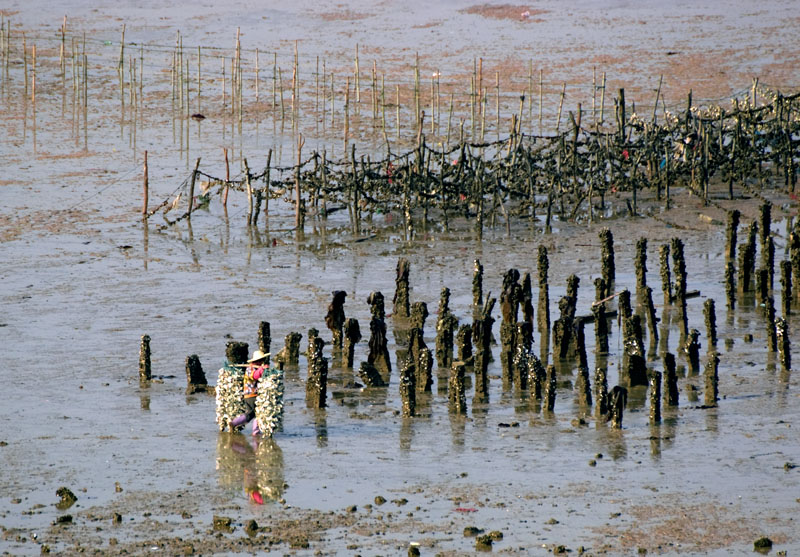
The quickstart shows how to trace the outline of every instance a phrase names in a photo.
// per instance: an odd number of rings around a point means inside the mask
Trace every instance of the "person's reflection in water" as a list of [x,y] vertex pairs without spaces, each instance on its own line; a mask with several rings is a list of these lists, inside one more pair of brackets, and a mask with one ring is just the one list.
[[250,439],[239,433],[221,433],[217,444],[217,468],[220,485],[234,491],[243,486],[244,491],[251,503],[260,504],[281,499],[284,491],[284,464],[282,451],[274,439],[261,437]]

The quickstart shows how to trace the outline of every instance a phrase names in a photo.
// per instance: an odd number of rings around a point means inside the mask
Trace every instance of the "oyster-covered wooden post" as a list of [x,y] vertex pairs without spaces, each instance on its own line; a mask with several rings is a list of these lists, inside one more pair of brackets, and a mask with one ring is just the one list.
[[410,330],[409,337],[409,342],[408,359],[413,362],[416,374],[415,383],[418,392],[430,392],[433,383],[432,372],[433,357],[431,352],[424,341],[422,328],[415,327]]
[[260,350],[267,355],[265,362],[268,366],[270,362],[271,333],[270,322],[261,321],[258,330],[258,340],[259,350]]
[[546,371],[545,391],[544,396],[546,404],[546,410],[553,413],[555,405],[557,383],[556,374],[556,368],[553,364],[547,366]]
[[[309,365],[313,356],[313,353],[315,349],[315,341],[319,336],[319,329],[313,327],[308,330],[307,336],[308,340],[308,346],[304,354],[307,358]],[[324,347],[324,340],[323,345]]]
[[375,366],[368,362],[362,362],[358,372],[360,377],[368,387],[382,387],[386,386],[386,382],[383,379]]
[[756,247],[757,225],[754,221],[747,227],[747,239],[746,243],[742,245],[739,251],[739,276],[738,284],[739,292],[743,295],[753,291],[754,285],[754,279],[756,260]]
[[643,314],[642,308],[644,304],[647,285],[646,278],[647,268],[646,264],[647,256],[647,239],[643,237],[637,240],[635,253],[634,264],[636,279],[636,296],[638,313]]
[[529,354],[527,366],[528,374],[527,383],[530,395],[533,399],[538,401],[542,400],[544,384],[546,380],[546,371],[540,359],[534,354]]
[[577,393],[577,401],[580,406],[584,407],[588,407],[592,406],[592,400],[591,387],[588,368],[584,366],[580,366],[578,372],[575,389]]
[[659,336],[658,335],[658,320],[652,294],[652,288],[648,286],[645,289],[645,300],[644,302],[650,339],[650,352],[655,353],[657,348]]
[[609,406],[610,418],[613,428],[620,429],[622,425],[624,410],[627,403],[627,389],[618,385],[613,387],[609,395]]
[[716,352],[714,352],[709,355],[704,372],[705,387],[704,394],[704,401],[706,406],[717,406],[718,394],[718,385],[719,381],[718,376],[718,366],[720,358]]
[[797,220],[789,235],[789,253],[792,271],[791,275],[795,278],[792,283],[792,295],[793,305],[800,303],[800,220]]
[[436,357],[439,367],[446,368],[450,367],[453,362],[453,350],[455,329],[458,325],[458,320],[451,312],[449,306],[450,292],[449,288],[444,287],[441,292],[436,329],[437,333],[435,343],[436,353]]
[[539,293],[538,296],[538,326],[539,332],[549,337],[550,325],[549,300],[549,286],[548,281],[549,261],[547,248],[541,244],[538,248],[537,260]]
[[408,318],[410,314],[409,279],[410,267],[409,261],[402,257],[398,262],[396,270],[396,288],[393,300],[393,316],[400,318]]
[[450,412],[456,414],[467,414],[467,408],[464,382],[465,380],[465,364],[460,361],[456,361],[451,365],[450,374],[448,381],[448,386],[449,408]]
[[771,229],[771,212],[772,204],[769,200],[765,200],[760,207],[758,225],[760,237],[759,237],[762,248],[765,247],[770,237]]
[[672,304],[673,300],[673,288],[669,260],[670,252],[670,248],[669,244],[663,244],[659,249],[660,273],[662,284],[663,297],[665,310],[663,314],[666,314],[666,308]]
[[370,328],[369,350],[367,361],[377,369],[383,378],[385,382],[388,382],[392,370],[387,338],[386,333],[384,302],[384,298],[381,292],[375,291],[368,296],[367,302],[370,306],[371,315]]
[[299,362],[300,349],[300,345],[302,338],[302,334],[297,332],[291,332],[286,335],[284,348],[274,357],[275,361],[280,365],[284,365],[297,366]]
[[607,370],[604,366],[597,366],[595,370],[594,379],[595,403],[595,418],[598,420],[607,420],[608,410],[609,412],[608,399],[608,393]]
[[429,314],[426,302],[416,302],[411,305],[410,314],[410,324],[412,328],[419,328],[420,330],[424,330],[425,323]]
[[766,241],[766,242],[762,247],[762,268],[766,268],[767,274],[768,290],[772,290],[774,286],[774,272],[775,246],[773,237],[769,236]]
[[604,300],[606,290],[605,283],[601,277],[597,277],[594,282],[595,286],[595,301],[590,308],[594,319],[595,331],[595,349],[598,354],[607,354],[609,349],[608,340],[609,330],[605,310],[605,304]]
[[766,302],[766,299],[769,294],[769,275],[768,270],[764,268],[759,268],[755,274],[755,285],[756,304],[759,306],[764,306]]
[[782,293],[781,301],[782,313],[785,318],[789,316],[791,312],[792,294],[792,274],[791,261],[787,260],[783,260],[780,264],[780,281]]
[[524,329],[526,335],[529,335],[523,340],[528,346],[532,345],[533,337],[534,309],[532,303],[532,282],[530,273],[524,273],[520,294],[520,306],[522,313],[522,322],[530,325]]
[[727,261],[725,265],[725,281],[726,301],[726,305],[729,310],[735,309],[736,299],[735,269],[733,261]]
[[674,267],[675,281],[675,301],[679,314],[679,322],[681,334],[680,340],[681,344],[685,342],[688,334],[688,319],[686,298],[687,290],[687,273],[684,252],[684,243],[678,238],[671,239],[671,249]]
[[736,258],[737,234],[741,214],[738,210],[734,209],[727,213],[726,238],[726,261],[734,262]]
[[630,387],[635,386],[644,386],[648,385],[645,354],[642,338],[641,322],[639,315],[632,315],[628,318],[623,320],[623,341],[624,345],[622,362],[620,372],[620,382],[626,384]]
[[488,367],[491,356],[491,348],[492,326],[495,320],[491,316],[491,312],[496,302],[496,298],[490,298],[486,300],[480,316],[473,324],[473,335],[476,339],[475,348],[475,362],[474,366],[475,378],[475,399],[479,402],[488,402]]
[[611,232],[608,228],[603,228],[599,233],[601,245],[601,270],[602,276],[607,288],[607,296],[611,294],[614,288],[615,278],[615,260],[613,242],[613,236]]
[[473,366],[472,331],[472,326],[468,324],[464,324],[459,327],[456,337],[457,349],[457,360],[463,362],[468,366]]
[[512,370],[515,344],[515,338],[519,304],[521,297],[521,287],[518,282],[520,275],[517,269],[509,269],[505,274],[503,280],[503,287],[500,298],[500,306],[502,319],[500,329],[502,378],[504,389],[508,389],[512,381]]
[[139,374],[140,382],[147,382],[151,380],[151,361],[150,336],[145,334],[141,336],[139,362]]
[[354,365],[354,359],[355,345],[361,340],[362,336],[360,329],[358,320],[353,318],[345,319],[344,328],[344,355],[345,359],[344,364],[347,369],[352,369]]
[[665,385],[664,392],[664,406],[669,406],[671,407],[678,406],[679,402],[679,397],[678,382],[676,370],[676,363],[674,355],[670,353],[666,353],[663,358],[664,368],[664,381]]
[[512,382],[517,390],[521,391],[526,389],[528,384],[528,374],[529,356],[531,355],[532,343],[532,323],[526,322],[519,322],[517,325],[517,330],[515,334],[515,344],[514,355],[512,365]]
[[333,292],[333,299],[329,305],[325,319],[326,325],[332,333],[332,345],[334,350],[338,351],[342,349],[343,343],[343,329],[346,318],[345,313],[343,308],[347,294],[346,291],[338,290]]
[[411,417],[415,416],[416,404],[415,367],[413,361],[408,359],[400,365],[400,372],[399,385],[402,408],[402,415],[405,417]]
[[201,365],[199,358],[196,354],[194,354],[187,357],[185,367],[186,368],[187,384],[186,394],[193,394],[199,392],[206,392],[208,385],[206,377]]
[[472,283],[473,305],[473,318],[477,319],[477,317],[483,309],[483,266],[479,259],[474,259],[474,266]]
[[317,336],[313,339],[313,343],[310,347],[308,376],[306,386],[306,402],[308,407],[316,409],[324,408],[326,405],[328,362],[327,358],[323,357],[323,353],[324,341]]
[[649,414],[650,422],[654,424],[661,422],[661,396],[662,376],[661,372],[655,371],[651,373],[649,380],[650,385],[649,396],[650,405]]
[[717,343],[716,317],[715,312],[715,303],[713,299],[709,298],[704,303],[704,316],[709,346],[708,345],[709,350],[716,349]]
[[779,356],[783,369],[789,371],[791,367],[790,342],[787,321],[783,318],[776,318],[776,331]]
[[765,309],[764,307],[766,329],[767,347],[770,352],[776,352],[778,348],[776,325],[776,312],[773,297],[768,296],[766,300]]
[[694,375],[699,374],[700,359],[699,354],[701,346],[699,342],[699,331],[696,329],[691,329],[689,336],[684,348],[690,365],[690,373]]

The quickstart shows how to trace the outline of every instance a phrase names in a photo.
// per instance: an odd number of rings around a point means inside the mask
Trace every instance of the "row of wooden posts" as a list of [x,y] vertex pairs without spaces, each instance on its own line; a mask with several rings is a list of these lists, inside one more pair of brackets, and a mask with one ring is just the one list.
[[[558,300],[559,317],[551,324],[547,248],[538,247],[538,318],[535,322],[531,275],[512,268],[505,273],[499,299],[501,316],[499,335],[501,376],[504,390],[517,390],[551,413],[554,408],[558,374],[577,372],[575,388],[579,406],[589,409],[594,401],[596,419],[609,419],[614,427],[620,427],[629,389],[649,386],[650,418],[655,424],[661,420],[661,405],[678,406],[678,378],[675,355],[669,352],[667,337],[671,322],[680,330],[679,353],[686,360],[690,376],[700,374],[700,332],[688,324],[687,300],[701,293],[689,290],[683,242],[677,237],[658,248],[664,305],[660,320],[656,314],[652,288],[647,285],[647,239],[637,241],[634,262],[636,278],[635,301],[627,288],[615,292],[615,259],[612,233],[606,227],[599,232],[601,275],[594,280],[595,300],[588,315],[576,315],[580,277],[568,276],[566,294]],[[448,370],[446,381],[451,412],[467,413],[465,378],[467,370],[473,371],[475,405],[489,402],[489,364],[492,359],[494,311],[497,299],[483,293],[483,266],[476,259],[472,284],[472,322],[462,325],[449,308],[450,290],[444,286],[439,302],[434,350],[426,346],[424,328],[429,313],[425,302],[410,302],[410,263],[402,257],[397,264],[393,305],[394,335],[398,348],[399,384],[403,416],[415,416],[418,396],[432,390],[434,357],[440,369]],[[788,322],[792,309],[800,303],[800,286],[791,277],[800,275],[800,223],[795,223],[790,232],[789,259],[781,262],[782,317],[777,318],[772,293],[775,248],[771,232],[771,203],[762,204],[759,219],[748,226],[746,239],[738,249],[738,272],[735,258],[740,215],[735,209],[728,214],[725,272],[726,304],[730,316],[738,304],[762,306],[768,353],[778,352],[782,368],[788,373],[791,366]],[[388,348],[385,305],[382,293],[372,292],[367,299],[370,309],[368,355],[357,371],[365,385],[372,388],[387,387],[393,367]],[[346,370],[355,367],[355,345],[363,338],[358,320],[344,317],[345,291],[335,291],[324,321],[332,336],[332,353]],[[325,342],[314,327],[308,333],[306,398],[309,408],[325,408],[329,363],[323,352]],[[704,408],[717,406],[719,385],[715,300],[710,298],[703,303],[706,349]],[[619,384],[609,391],[607,377],[608,338],[615,316],[620,324],[622,347]],[[298,366],[302,334],[293,331],[286,336],[284,349],[272,357],[280,366]],[[203,389],[206,382],[196,355],[187,358],[187,379],[191,393]],[[584,328],[593,322],[595,331],[596,370],[591,388]],[[247,343],[229,342],[225,355],[232,364],[244,364],[248,355]],[[149,337],[143,336],[140,353],[140,377],[144,382],[150,379]],[[258,335],[259,350],[270,353],[271,331],[269,322],[261,322]],[[534,326],[541,334],[540,356],[534,353]],[[646,364],[661,354],[663,374]],[[756,270],[756,251],[762,252],[761,263]],[[645,324],[651,347],[645,350]],[[616,298],[616,311],[610,306]]]
[[[296,149],[297,164],[288,168],[271,165],[272,149],[266,156],[266,167],[254,173],[245,158],[243,177],[231,180],[228,165],[224,178],[200,169],[199,157],[192,172],[177,190],[191,200],[181,218],[190,217],[195,202],[195,184],[201,179],[207,196],[218,192],[227,204],[227,191],[232,188],[248,194],[247,223],[256,224],[263,206],[264,219],[269,219],[269,200],[282,197],[295,207],[295,227],[303,230],[307,213],[324,220],[333,211],[346,207],[354,233],[359,234],[376,213],[397,212],[403,216],[404,231],[411,237],[415,231],[414,214],[426,228],[432,211],[447,230],[453,218],[470,217],[479,236],[486,225],[503,221],[510,236],[512,221],[533,223],[543,216],[545,229],[549,231],[554,212],[560,220],[592,219],[605,212],[607,195],[624,194],[630,215],[638,215],[638,200],[643,191],[670,207],[672,186],[684,185],[707,202],[712,198],[712,180],[723,186],[726,197],[733,200],[737,188],[759,190],[780,186],[790,193],[795,189],[800,158],[800,95],[773,93],[772,102],[756,107],[738,104],[730,113],[718,107],[702,113],[693,108],[690,94],[685,113],[678,119],[648,122],[627,116],[623,89],[617,101],[618,127],[612,132],[598,132],[581,124],[581,117],[570,114],[570,129],[553,136],[531,136],[514,129],[506,139],[486,144],[461,143],[452,149],[428,145],[423,134],[415,149],[404,153],[388,153],[377,161],[368,153],[358,154],[354,143],[346,160],[330,161],[325,151],[302,158],[303,139],[301,135]],[[147,209],[147,185],[142,212],[147,217],[163,208],[171,209],[179,198],[169,197],[153,210]]]

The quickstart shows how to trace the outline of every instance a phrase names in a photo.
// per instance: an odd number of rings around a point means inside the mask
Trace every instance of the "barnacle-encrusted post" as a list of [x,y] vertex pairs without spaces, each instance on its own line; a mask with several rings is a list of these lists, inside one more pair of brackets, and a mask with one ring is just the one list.
[[139,374],[140,382],[146,382],[151,380],[151,362],[150,335],[142,335],[140,344],[139,367]]
[[308,376],[306,386],[306,403],[309,408],[320,409],[326,406],[328,363],[327,358],[323,357],[324,340],[317,336],[313,340],[309,350],[309,363]]
[[404,318],[408,318],[410,314],[409,281],[410,264],[408,260],[404,258],[400,258],[397,265],[396,272],[396,289],[393,300],[393,313],[395,317]]

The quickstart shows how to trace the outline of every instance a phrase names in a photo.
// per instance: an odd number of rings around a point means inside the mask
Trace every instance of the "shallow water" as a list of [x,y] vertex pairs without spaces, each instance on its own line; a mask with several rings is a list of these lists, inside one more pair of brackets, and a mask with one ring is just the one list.
[[[302,241],[294,237],[292,207],[280,202],[271,205],[269,228],[247,229],[242,196],[232,196],[226,217],[217,201],[171,228],[157,215],[146,225],[139,220],[141,148],[150,149],[152,198],[158,203],[178,186],[196,155],[219,169],[224,121],[192,126],[190,153],[180,152],[171,135],[169,113],[153,111],[133,150],[129,126],[119,128],[113,94],[92,108],[87,136],[77,135],[56,94],[38,103],[36,144],[17,95],[4,96],[0,244],[0,338],[4,353],[0,495],[1,550],[16,554],[39,554],[39,542],[65,554],[75,551],[74,542],[112,552],[111,537],[132,553],[147,553],[146,541],[179,538],[207,541],[207,552],[249,551],[229,547],[207,532],[213,515],[230,515],[238,525],[252,517],[265,526],[333,511],[336,522],[324,528],[311,525],[310,549],[278,548],[296,554],[396,554],[418,541],[424,553],[463,554],[474,550],[474,539],[462,536],[465,525],[504,532],[495,551],[521,555],[555,543],[596,552],[750,553],[754,539],[767,534],[781,551],[797,549],[798,468],[800,453],[797,442],[798,378],[769,361],[761,319],[755,308],[739,308],[728,320],[723,306],[724,226],[698,220],[696,212],[724,221],[724,212],[683,196],[681,208],[658,215],[673,227],[649,219],[609,221],[591,226],[556,222],[552,236],[515,223],[510,241],[500,225],[477,242],[461,222],[449,233],[436,223],[412,242],[402,241],[399,215],[377,216],[367,229],[377,237],[356,243],[342,210],[316,233],[311,222]],[[197,353],[212,384],[230,338],[255,344],[259,321],[271,322],[274,352],[291,330],[304,333],[313,326],[330,338],[323,319],[333,290],[347,290],[346,314],[367,325],[367,294],[379,289],[391,307],[397,259],[411,260],[411,299],[429,304],[426,340],[431,348],[440,289],[452,289],[451,308],[462,323],[470,317],[473,258],[485,264],[484,291],[499,297],[503,274],[510,266],[535,275],[536,248],[543,242],[550,251],[550,295],[552,320],[570,272],[581,276],[578,314],[588,313],[600,267],[597,233],[601,224],[610,226],[616,237],[617,289],[635,287],[632,253],[638,236],[648,237],[648,282],[659,300],[658,247],[677,234],[685,240],[690,289],[699,289],[702,297],[689,300],[690,325],[704,332],[701,303],[707,296],[716,299],[720,358],[720,407],[706,410],[687,398],[692,383],[702,401],[702,377],[681,378],[681,407],[651,427],[643,392],[633,393],[620,432],[589,419],[588,426],[572,424],[582,414],[569,387],[559,388],[554,415],[543,415],[501,386],[497,346],[488,406],[470,406],[467,419],[450,416],[438,379],[415,419],[401,418],[393,319],[387,320],[394,369],[389,389],[345,390],[352,374],[335,366],[331,368],[327,411],[309,412],[304,401],[305,358],[287,376],[285,424],[272,447],[215,431],[213,397],[184,395],[184,358]],[[289,11],[264,16],[287,21],[263,48],[291,50],[293,20],[305,30],[305,55],[335,53],[343,67],[354,42],[387,52],[392,32],[411,26],[397,49],[435,52],[442,38],[421,25],[440,20],[442,30],[467,24],[459,3],[431,6],[423,19],[390,3],[368,8],[369,19],[307,18],[308,11],[343,12],[341,5],[314,8],[298,3]],[[180,10],[155,3],[146,13],[98,4],[96,13],[75,6],[74,23],[116,41],[119,16],[129,23],[129,36],[170,44],[178,21],[186,34],[221,45],[240,24],[251,47],[261,26],[240,11],[213,12],[188,21]],[[578,19],[592,21],[601,9],[614,20],[594,31],[598,42],[622,49],[643,31],[611,23],[648,16],[646,26],[692,39],[680,24],[697,15],[687,5],[574,4]],[[470,38],[455,34],[450,61],[469,66],[474,55],[498,60],[505,51],[545,45],[559,37],[570,14],[549,3],[544,32],[533,39],[520,22],[485,20],[486,50],[476,50]],[[751,5],[732,1],[726,14],[704,13],[696,32],[714,30],[741,56],[766,56],[764,43],[740,44],[718,18],[732,25],[754,20],[761,36],[792,27],[780,24],[792,4],[777,2],[745,19]],[[263,154],[266,145],[284,148],[283,165],[291,159],[291,138],[272,136],[271,124],[242,137],[238,152]],[[51,34],[60,22],[47,20],[38,5],[10,2],[15,21]],[[796,203],[776,193],[773,221],[778,259],[784,258],[785,219],[796,214]],[[248,503],[245,471],[254,469],[284,502]],[[151,335],[153,385],[139,387],[137,362],[140,335]],[[615,385],[621,344],[615,322],[609,358],[609,385]],[[65,512],[54,508],[62,484],[76,492],[78,504]],[[757,200],[719,205],[741,207],[747,220],[757,216]],[[73,527],[50,526],[67,511],[75,516]],[[385,33],[370,43],[357,22]],[[593,330],[586,327],[590,367],[594,369]],[[743,83],[723,77],[722,96]],[[678,330],[672,325],[669,348],[677,353]],[[356,362],[366,358],[366,339],[357,345]],[[111,526],[112,512],[123,514],[123,524]],[[153,25],[150,14],[171,19]],[[244,537],[240,527],[228,538]]]

